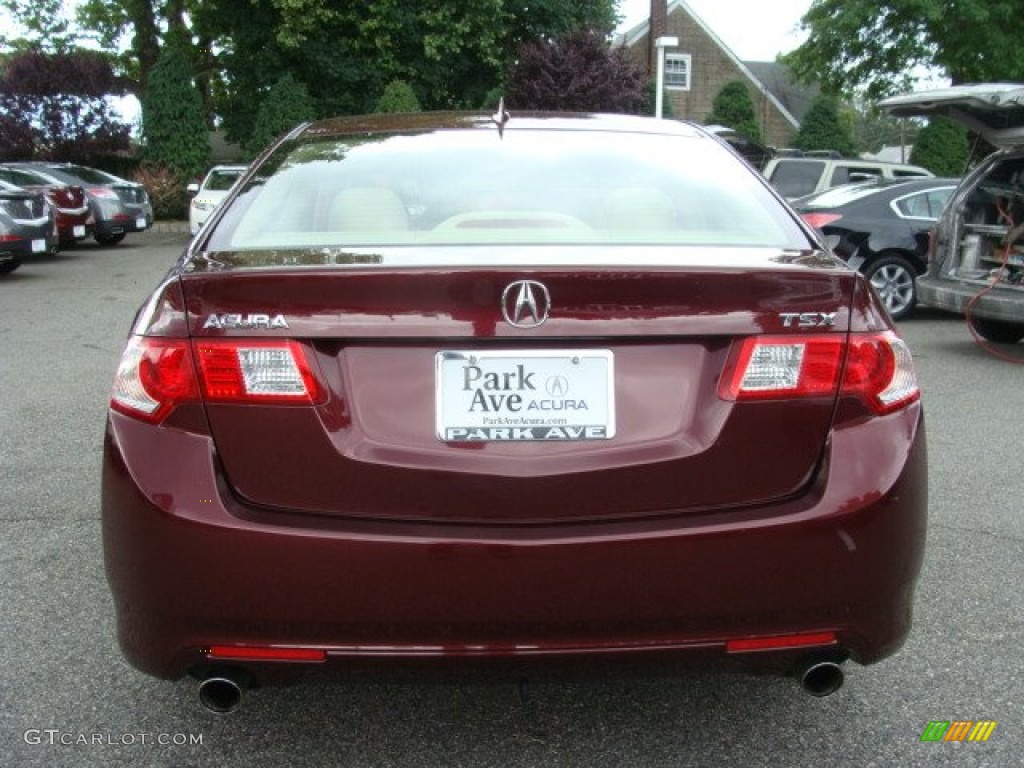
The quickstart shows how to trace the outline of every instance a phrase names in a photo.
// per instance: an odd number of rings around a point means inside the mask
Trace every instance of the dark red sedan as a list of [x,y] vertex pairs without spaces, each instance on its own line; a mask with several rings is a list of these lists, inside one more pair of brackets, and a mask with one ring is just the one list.
[[529,675],[553,662],[695,664],[796,673],[819,696],[839,688],[846,658],[868,665],[895,652],[907,636],[925,536],[927,489],[923,416],[911,356],[864,277],[838,261],[756,172],[700,127],[644,117],[500,115],[364,116],[298,127],[249,170],[138,314],[114,382],[103,464],[103,522],[106,562],[124,654],[139,669],[162,678],[196,675],[204,703],[221,712],[235,707],[246,684],[284,679],[300,670],[425,666],[456,672],[483,665]]

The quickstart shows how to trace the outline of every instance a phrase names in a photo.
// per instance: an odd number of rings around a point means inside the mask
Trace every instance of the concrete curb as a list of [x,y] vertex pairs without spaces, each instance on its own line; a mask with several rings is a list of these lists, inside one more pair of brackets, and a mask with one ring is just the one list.
[[189,233],[189,221],[163,220],[154,222],[150,230],[155,233]]

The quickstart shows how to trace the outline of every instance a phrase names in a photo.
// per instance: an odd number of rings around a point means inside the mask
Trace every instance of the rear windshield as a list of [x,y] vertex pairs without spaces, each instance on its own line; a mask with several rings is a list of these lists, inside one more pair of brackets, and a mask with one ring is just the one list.
[[114,183],[124,183],[123,179],[95,168],[76,165],[68,165],[66,166],[46,166],[44,172],[49,173],[72,183],[83,182],[89,184],[107,185]]
[[476,129],[372,137],[366,140],[332,137],[282,145],[246,184],[213,231],[207,249],[216,251],[385,245],[580,243],[614,244],[629,243],[765,246],[805,250],[809,243],[799,226],[751,168],[718,143],[705,137],[552,130],[505,130],[503,137],[493,130]]
[[204,191],[226,191],[233,185],[242,174],[242,170],[223,169],[211,170],[205,180],[202,187]]
[[770,177],[771,184],[784,196],[788,198],[800,197],[815,191],[825,169],[825,161],[784,161],[778,163],[773,170]]
[[20,169],[10,168],[0,168],[0,179],[16,186],[29,186],[52,183],[46,177],[42,177],[31,172]]

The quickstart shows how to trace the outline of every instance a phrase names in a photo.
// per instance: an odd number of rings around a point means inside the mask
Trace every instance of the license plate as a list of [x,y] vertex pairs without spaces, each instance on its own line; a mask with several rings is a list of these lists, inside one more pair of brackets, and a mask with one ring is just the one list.
[[586,441],[611,439],[615,434],[614,387],[614,359],[611,350],[561,350],[527,351],[444,351],[437,353],[435,361],[436,433],[439,440],[446,442],[531,441]]
[[146,218],[143,217],[136,220],[136,227],[141,230],[144,230],[146,227]]
[[47,248],[46,239],[33,239],[31,245],[31,249],[33,253],[42,253],[46,252]]
[[85,237],[86,233],[86,229],[84,225],[78,225],[73,227],[73,237]]

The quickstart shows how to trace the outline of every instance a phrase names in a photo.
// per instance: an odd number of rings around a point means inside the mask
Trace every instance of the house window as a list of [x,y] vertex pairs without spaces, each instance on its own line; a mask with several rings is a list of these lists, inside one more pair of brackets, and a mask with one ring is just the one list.
[[665,64],[665,83],[666,87],[683,90],[690,90],[691,55],[687,54],[670,53],[666,53]]

